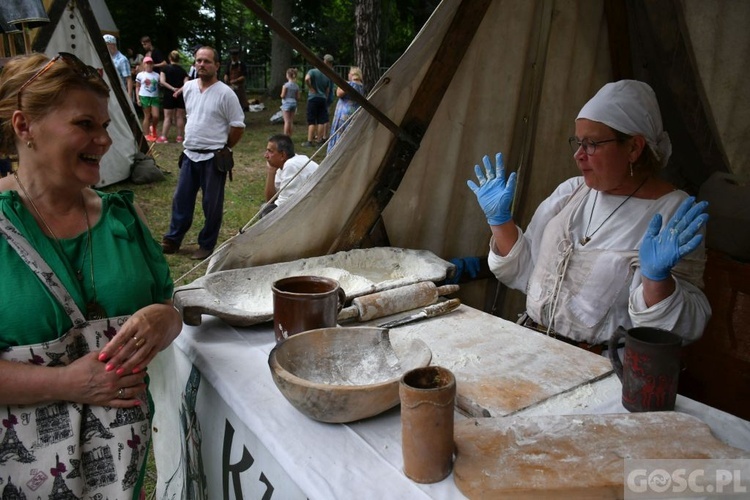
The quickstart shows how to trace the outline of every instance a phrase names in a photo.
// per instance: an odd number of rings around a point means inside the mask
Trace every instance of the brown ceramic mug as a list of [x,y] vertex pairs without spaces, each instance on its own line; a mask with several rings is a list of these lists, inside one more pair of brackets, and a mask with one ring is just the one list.
[[[619,329],[610,337],[608,354],[617,375],[622,383],[622,405],[631,412],[658,411],[674,411],[677,392],[680,363],[681,338],[675,334],[665,330],[647,327],[639,327],[628,330]],[[617,346],[625,338],[624,361],[620,361]]]
[[346,298],[345,293],[336,280],[324,277],[314,276],[294,276],[278,280],[272,284],[274,309],[274,331],[277,344],[290,336],[307,330],[337,326],[337,317],[345,302]]

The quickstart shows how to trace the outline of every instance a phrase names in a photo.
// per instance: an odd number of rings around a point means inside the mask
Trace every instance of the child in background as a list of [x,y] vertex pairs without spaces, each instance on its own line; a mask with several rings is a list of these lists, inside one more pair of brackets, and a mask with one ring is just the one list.
[[297,80],[297,68],[289,68],[286,72],[287,81],[283,86],[281,92],[282,105],[281,106],[284,122],[284,134],[291,137],[292,133],[294,116],[297,108],[297,98],[299,94],[299,87],[296,82]]
[[137,74],[136,79],[136,94],[137,104],[143,108],[143,131],[146,136],[146,141],[153,142],[157,140],[157,129],[161,105],[159,93],[159,85],[160,79],[159,74],[153,71],[153,59],[148,56],[143,59],[143,64],[144,70]]

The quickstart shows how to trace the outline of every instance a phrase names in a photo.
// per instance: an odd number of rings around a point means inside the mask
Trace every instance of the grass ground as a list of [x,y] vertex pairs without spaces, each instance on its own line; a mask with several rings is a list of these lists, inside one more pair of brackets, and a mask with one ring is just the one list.
[[[283,132],[283,124],[271,124],[270,117],[279,109],[280,99],[266,99],[264,103],[267,108],[263,111],[245,113],[246,128],[240,143],[233,148],[235,163],[232,182],[227,181],[224,208],[224,217],[219,239],[219,244],[237,233],[257,212],[264,200],[264,188],[266,175],[264,154],[268,136]],[[154,237],[160,242],[168,227],[171,213],[171,202],[179,173],[177,162],[183,146],[174,142],[176,134],[174,127],[168,138],[170,142],[166,144],[155,144],[151,153],[160,168],[166,172],[166,181],[143,185],[136,185],[127,181],[103,188],[104,192],[126,189],[134,191],[136,201],[145,213]],[[192,269],[199,262],[190,260],[189,256],[197,247],[197,236],[204,223],[199,193],[193,226],[186,236],[179,254],[166,255],[172,271],[172,276],[176,280]],[[295,125],[292,136],[297,153],[312,155],[315,149],[299,146],[306,140],[305,103],[301,102],[295,118]],[[205,273],[206,263],[194,270],[177,285],[189,283]],[[318,162],[323,158],[314,158]],[[255,96],[261,101],[262,96]]]
[[[254,96],[265,103],[265,110],[258,112],[246,112],[245,117],[246,128],[240,143],[233,148],[235,164],[232,182],[227,181],[224,208],[224,217],[218,244],[233,236],[256,214],[264,200],[264,189],[266,174],[264,154],[268,137],[283,132],[283,124],[272,124],[269,119],[280,107],[280,99],[266,99],[261,96]],[[151,153],[158,165],[166,174],[166,181],[139,186],[127,181],[101,189],[105,191],[132,190],[135,194],[135,199],[146,215],[153,235],[160,242],[168,227],[171,213],[171,203],[179,172],[177,161],[183,146],[175,142],[176,132],[173,128],[168,138],[170,142],[166,144],[155,144]],[[207,263],[195,268],[198,262],[188,258],[197,247],[197,236],[204,222],[199,193],[193,226],[184,239],[180,253],[166,256],[174,279],[185,276],[176,286],[187,284],[205,274]],[[312,156],[315,149],[300,147],[301,143],[307,140],[307,129],[305,123],[305,102],[300,102],[297,112],[292,136],[296,152]],[[146,498],[155,498],[156,471],[153,453],[151,453],[147,471],[146,488]],[[318,162],[323,158],[313,158]]]

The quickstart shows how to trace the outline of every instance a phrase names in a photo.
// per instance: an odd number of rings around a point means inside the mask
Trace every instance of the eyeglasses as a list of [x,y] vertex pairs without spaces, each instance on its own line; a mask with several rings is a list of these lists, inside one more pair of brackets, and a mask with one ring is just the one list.
[[65,52],[61,52],[51,59],[38,71],[23,84],[19,89],[17,93],[18,105],[18,109],[21,110],[21,100],[22,92],[32,83],[48,71],[57,61],[61,59],[67,64],[80,76],[87,79],[96,76],[102,78],[102,71],[86,64],[73,54]]
[[570,137],[568,141],[572,150],[574,154],[578,151],[579,147],[583,148],[584,152],[588,155],[592,155],[595,153],[597,146],[607,143],[614,142],[618,140],[617,138],[607,140],[597,141],[593,141],[587,138],[585,138],[579,141],[576,137]]

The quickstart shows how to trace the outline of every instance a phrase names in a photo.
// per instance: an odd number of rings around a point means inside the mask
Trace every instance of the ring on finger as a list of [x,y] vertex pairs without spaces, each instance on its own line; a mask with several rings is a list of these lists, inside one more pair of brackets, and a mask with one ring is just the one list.
[[141,346],[145,343],[145,339],[141,338],[142,339],[138,339],[135,335],[131,338],[135,341],[135,347],[137,348]]
[[117,397],[120,399],[124,399],[124,388],[120,388],[117,393]]

